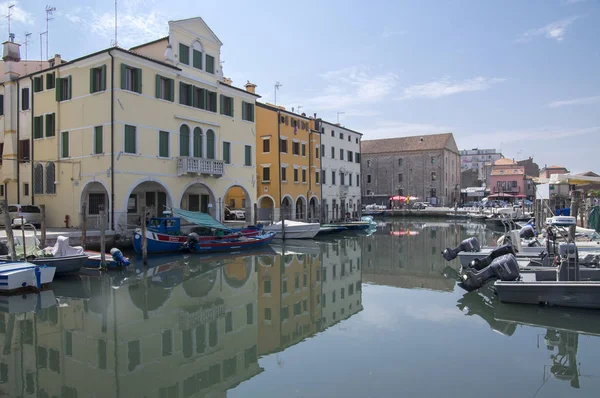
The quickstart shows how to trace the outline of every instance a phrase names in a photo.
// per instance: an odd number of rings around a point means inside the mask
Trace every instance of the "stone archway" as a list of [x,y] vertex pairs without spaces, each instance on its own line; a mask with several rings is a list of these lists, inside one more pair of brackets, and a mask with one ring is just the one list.
[[257,207],[258,213],[257,218],[258,222],[272,221],[276,221],[275,218],[275,202],[273,198],[269,195],[263,195],[257,199]]
[[280,213],[282,217],[285,217],[285,219],[290,219],[292,218],[292,214],[295,214],[295,208],[293,198],[289,195],[285,195],[282,200],[281,203]]
[[230,220],[245,221],[249,223],[253,222],[253,207],[252,198],[248,190],[244,186],[235,184],[228,187],[224,192],[222,197],[221,212],[221,220]]
[[[108,189],[102,182],[96,181],[90,181],[82,187],[81,191],[80,200],[79,211],[83,211],[83,205],[85,205],[85,214],[86,228],[95,229],[99,229],[101,225],[100,211],[103,210],[105,215],[106,223],[106,227],[110,229],[110,202]],[[81,223],[84,220],[80,220]]]
[[217,204],[215,196],[211,189],[204,183],[197,181],[193,181],[184,187],[181,196],[177,202],[181,209],[190,211],[206,213],[214,217],[216,217],[218,209],[217,208]]
[[302,195],[297,198],[295,205],[295,212],[296,220],[306,220],[307,216],[307,207],[306,198]]
[[[173,198],[171,193],[167,186],[159,180],[154,180],[145,179],[134,184],[125,197],[124,201],[121,208],[121,212],[119,215],[115,214],[115,218],[119,220],[118,225],[119,229],[125,230],[138,226],[148,218],[152,217],[161,216],[163,212],[173,206]],[[146,214],[142,214],[144,206],[146,209]]]
[[320,213],[319,204],[319,200],[316,196],[312,196],[310,199],[309,204],[309,208],[308,213],[309,221],[311,221],[315,219],[318,221]]

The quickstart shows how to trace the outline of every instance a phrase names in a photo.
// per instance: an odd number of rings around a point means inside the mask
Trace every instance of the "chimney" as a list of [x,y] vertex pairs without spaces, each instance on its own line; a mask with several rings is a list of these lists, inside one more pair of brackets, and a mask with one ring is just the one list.
[[223,79],[223,83],[227,84],[228,85],[232,85],[233,82],[232,79],[225,77]]
[[18,62],[21,60],[20,55],[20,44],[14,42],[15,37],[14,33],[10,33],[9,37],[9,41],[3,42],[3,60],[7,62],[7,61]]
[[247,82],[244,87],[245,87],[246,91],[250,93],[255,94],[256,84],[250,83],[248,80]]
[[62,64],[61,54],[55,54],[54,58],[49,62],[54,66],[58,66]]

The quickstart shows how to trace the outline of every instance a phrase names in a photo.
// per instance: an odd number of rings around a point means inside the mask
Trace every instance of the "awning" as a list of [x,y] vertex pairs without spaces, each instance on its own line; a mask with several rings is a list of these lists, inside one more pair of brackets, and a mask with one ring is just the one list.
[[222,230],[229,230],[230,228],[226,226],[219,222],[211,216],[205,213],[188,211],[183,209],[173,208],[173,214],[176,216],[186,220],[186,221],[206,227],[211,228]]
[[488,198],[513,198],[514,196],[510,194],[506,193],[496,193],[498,194],[493,194],[488,196]]

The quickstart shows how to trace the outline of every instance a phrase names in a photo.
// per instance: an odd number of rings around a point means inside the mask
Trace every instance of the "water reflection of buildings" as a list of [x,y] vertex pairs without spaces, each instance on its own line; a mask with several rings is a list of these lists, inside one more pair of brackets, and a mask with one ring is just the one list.
[[38,313],[0,314],[0,345],[3,349],[0,365],[0,393],[9,396],[36,395],[40,397],[112,396],[119,397],[186,397],[198,395],[224,396],[227,389],[261,372],[258,364],[257,275],[254,271],[254,257],[238,257],[217,268],[200,265],[180,266],[163,274],[155,274],[112,289],[109,278],[84,278],[83,283],[89,298],[59,298],[59,305],[44,309]]
[[259,340],[258,345],[259,355],[279,352],[354,314],[362,309],[361,288],[360,249],[358,244],[349,245],[339,241],[336,243],[318,243],[314,242],[288,243],[275,246],[280,256],[266,258],[258,257],[259,307]]
[[461,224],[423,222],[394,222],[385,224],[374,236],[361,238],[363,271],[363,278],[365,282],[408,288],[421,288],[446,291],[452,291],[455,284],[453,280],[446,279],[443,275],[444,268],[448,265],[439,254],[447,247],[455,247],[467,233],[465,226]]

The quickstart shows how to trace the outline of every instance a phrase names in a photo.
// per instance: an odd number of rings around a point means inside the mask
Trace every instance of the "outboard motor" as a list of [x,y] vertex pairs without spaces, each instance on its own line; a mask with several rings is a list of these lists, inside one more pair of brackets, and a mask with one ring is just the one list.
[[480,259],[475,259],[469,263],[469,267],[477,270],[481,270],[490,265],[494,259],[507,254],[511,254],[516,255],[512,245],[508,244],[499,247],[493,250],[487,257]]
[[528,224],[527,224],[519,230],[519,235],[521,239],[530,239],[535,237],[535,231],[532,225]]
[[459,253],[463,251],[470,252],[477,252],[481,250],[479,241],[474,237],[463,240],[460,245],[454,249],[447,248],[441,253],[446,261],[450,261],[455,259]]
[[116,248],[111,248],[110,253],[117,265],[126,267],[130,265],[130,262],[128,258],[126,258],[120,250]]
[[520,275],[518,263],[515,256],[512,254],[506,254],[493,260],[489,266],[480,271],[468,268],[464,270],[464,271],[460,278],[459,286],[468,291],[472,291],[481,287],[489,281],[499,279],[503,281],[514,281],[518,279]]
[[200,238],[198,234],[193,232],[188,235],[188,239],[186,243],[185,243],[183,247],[188,250],[193,250],[194,246],[198,243],[200,242]]

